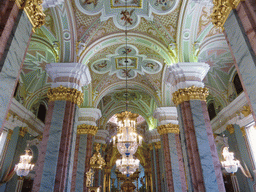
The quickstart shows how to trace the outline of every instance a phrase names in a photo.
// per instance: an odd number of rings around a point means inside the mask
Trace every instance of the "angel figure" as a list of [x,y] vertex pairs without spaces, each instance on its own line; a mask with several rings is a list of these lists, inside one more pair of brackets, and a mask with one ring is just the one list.
[[156,65],[152,63],[147,63],[145,66],[149,68],[151,68],[151,70],[155,69],[156,67]]
[[97,71],[98,70],[105,68],[107,65],[107,61],[106,60],[101,63],[96,64],[96,66],[94,67]]
[[94,172],[91,168],[87,173],[86,171],[86,186],[89,187],[90,187],[94,180]]
[[96,7],[98,3],[98,0],[84,0],[83,3],[84,4],[92,4],[93,2],[94,7]]
[[131,10],[130,12],[126,10],[122,11],[121,12],[120,14],[124,16],[120,18],[122,19],[120,20],[124,20],[125,21],[124,25],[126,25],[128,22],[131,26],[133,23],[132,24],[133,19],[131,17],[133,13],[135,10],[136,9]]

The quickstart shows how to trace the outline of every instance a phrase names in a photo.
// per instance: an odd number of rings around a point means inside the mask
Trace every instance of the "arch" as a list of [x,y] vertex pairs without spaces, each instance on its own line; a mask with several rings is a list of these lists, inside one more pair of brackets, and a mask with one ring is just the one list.
[[[99,51],[107,47],[118,44],[125,44],[125,34],[123,33],[116,33],[104,37],[94,42],[81,52],[80,58],[79,58],[78,62],[85,64],[89,64],[88,63],[91,57]],[[128,42],[131,44],[135,43],[149,48],[152,49],[161,55],[165,60],[167,64],[171,64],[175,63],[175,58],[172,58],[166,46],[154,39],[150,37],[140,34],[132,33],[128,33]]]
[[[125,81],[121,81],[121,82],[114,83],[104,88],[101,92],[98,97],[95,101],[94,103],[94,107],[97,107],[101,99],[108,94],[115,91],[116,90],[122,88],[124,88],[126,84],[125,85]],[[149,88],[149,87],[137,82],[130,82],[129,86],[128,84],[128,89],[134,89],[132,88],[138,89],[145,92],[151,96],[157,104],[157,106],[160,106],[160,102],[158,98],[156,96],[154,91]]]

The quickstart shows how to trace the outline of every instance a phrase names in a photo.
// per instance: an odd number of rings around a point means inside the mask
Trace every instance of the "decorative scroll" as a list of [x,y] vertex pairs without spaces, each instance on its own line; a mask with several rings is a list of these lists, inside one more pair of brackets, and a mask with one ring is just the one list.
[[179,90],[173,93],[173,101],[175,105],[178,105],[186,101],[195,100],[199,100],[206,101],[206,98],[209,94],[209,92],[207,88],[204,88],[192,86],[192,87],[187,88],[183,89],[179,89]]
[[95,135],[97,133],[98,129],[98,127],[96,126],[84,124],[80,124],[82,125],[78,125],[77,128],[77,134],[88,134]]
[[83,102],[83,93],[74,88],[68,88],[61,86],[56,88],[51,88],[48,90],[47,95],[50,101],[62,100],[69,101],[78,105],[79,107]]
[[211,15],[213,25],[214,25],[218,28],[222,28],[220,29],[224,30],[224,27],[223,27],[232,9],[235,9],[241,1],[242,0],[213,0],[214,8],[213,6],[213,11]]
[[16,0],[16,3],[20,9],[24,9],[24,10],[30,21],[33,27],[33,32],[35,28],[40,28],[45,23],[45,19],[46,15],[43,13],[43,9],[41,4],[44,2],[41,0]]
[[179,134],[179,125],[174,124],[170,123],[169,124],[163,125],[157,127],[157,130],[160,135],[171,133]]

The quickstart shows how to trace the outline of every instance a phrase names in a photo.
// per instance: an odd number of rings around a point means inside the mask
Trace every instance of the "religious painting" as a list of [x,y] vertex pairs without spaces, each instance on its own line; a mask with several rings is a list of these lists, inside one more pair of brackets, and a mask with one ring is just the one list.
[[108,70],[109,66],[110,66],[109,61],[105,60],[101,60],[99,61],[98,61],[92,65],[92,69],[93,71],[102,72],[106,72],[104,71]]
[[160,71],[161,67],[157,62],[149,60],[147,60],[142,63],[142,67],[148,72],[155,73],[159,71]]
[[102,0],[79,0],[80,2],[80,4],[83,8],[84,9],[89,12],[95,13],[101,10],[103,5],[103,4]]
[[128,70],[124,69],[121,69],[123,70],[119,70],[118,76],[122,79],[127,79],[125,78],[130,79],[131,79],[135,77],[136,76],[135,71],[131,69],[126,69]]

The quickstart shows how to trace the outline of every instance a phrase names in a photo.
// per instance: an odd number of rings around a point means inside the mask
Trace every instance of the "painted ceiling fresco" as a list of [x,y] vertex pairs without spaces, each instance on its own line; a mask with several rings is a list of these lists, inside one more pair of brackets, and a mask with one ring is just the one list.
[[[180,62],[206,62],[211,66],[210,71],[204,80],[205,84],[210,90],[211,98],[215,98],[222,107],[227,105],[229,96],[231,79],[235,71],[233,60],[223,33],[212,25],[210,18],[212,4],[204,4],[199,1],[187,0],[71,0],[55,7],[45,10],[46,22],[42,28],[32,35],[31,41],[25,61],[20,80],[21,100],[30,109],[36,102],[36,97],[42,89],[46,93],[51,81],[45,74],[45,64],[53,62],[79,62],[89,66],[92,79],[91,85],[83,88],[85,101],[82,107],[97,107],[102,110],[103,118],[101,126],[105,126],[109,118],[115,114],[124,110],[125,103],[123,90],[126,84],[124,79],[128,78],[129,102],[130,110],[143,116],[149,127],[153,127],[157,124],[152,116],[153,111],[157,107],[173,105],[169,88],[163,83],[165,69],[170,65]],[[30,83],[36,79],[40,79],[39,84]],[[126,38],[124,29],[128,30]],[[129,5],[126,12],[125,4]]]

